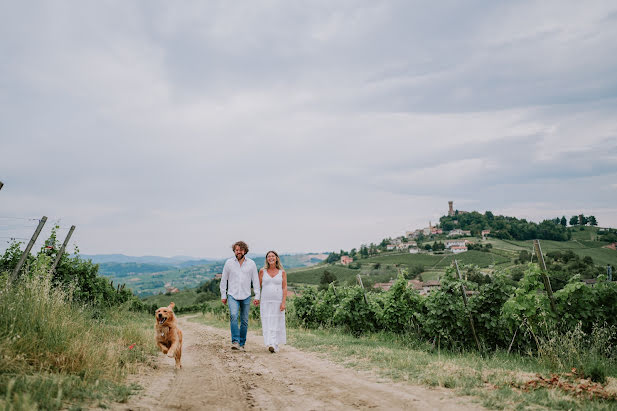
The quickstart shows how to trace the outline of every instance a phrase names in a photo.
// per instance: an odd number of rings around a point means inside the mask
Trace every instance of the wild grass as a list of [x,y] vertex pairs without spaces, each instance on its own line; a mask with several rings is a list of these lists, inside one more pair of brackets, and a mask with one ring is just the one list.
[[136,387],[124,384],[124,377],[135,369],[136,364],[144,362],[154,353],[150,327],[143,327],[147,322],[145,317],[122,308],[109,309],[81,306],[72,301],[72,289],[54,286],[48,271],[50,262],[41,256],[18,282],[10,282],[8,272],[0,275],[0,358],[0,409],[59,409],[64,407],[93,401],[124,400]]
[[[594,360],[602,358],[604,363],[601,372],[605,378],[605,383],[617,396],[617,364],[614,359],[607,359],[607,350],[615,350],[608,342],[612,331],[606,328],[598,327],[591,338],[580,333],[556,334],[541,341],[543,354],[495,352],[482,354],[475,351],[454,352],[442,350],[429,342],[420,341],[413,335],[398,335],[387,333],[374,333],[356,337],[337,329],[308,329],[288,326],[287,334],[290,345],[355,369],[372,371],[384,378],[400,382],[453,389],[459,394],[472,396],[481,404],[490,409],[573,409],[602,410],[617,409],[617,401],[611,400],[586,398],[584,394],[578,396],[556,388],[529,390],[524,389],[526,383],[535,379],[538,375],[549,376],[554,373],[566,373],[574,366],[580,366]],[[228,328],[228,321],[224,316],[208,313],[194,320],[220,328]],[[259,330],[258,321],[251,320],[249,330]]]

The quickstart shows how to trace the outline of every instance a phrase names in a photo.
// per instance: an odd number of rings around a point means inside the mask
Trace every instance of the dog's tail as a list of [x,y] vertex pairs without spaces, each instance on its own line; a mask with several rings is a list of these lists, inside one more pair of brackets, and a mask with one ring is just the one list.
[[174,306],[175,308],[175,304],[174,302],[170,302],[169,306],[168,307],[173,310]]

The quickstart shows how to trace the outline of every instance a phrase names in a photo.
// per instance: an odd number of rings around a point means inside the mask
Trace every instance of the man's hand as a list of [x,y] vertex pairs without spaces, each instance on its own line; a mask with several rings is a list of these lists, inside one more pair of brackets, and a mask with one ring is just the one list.
[[222,303],[222,304],[226,305],[227,303],[227,299],[225,298],[226,299],[221,299]]
[[259,306],[260,301],[258,300],[253,300],[253,305],[255,306]]

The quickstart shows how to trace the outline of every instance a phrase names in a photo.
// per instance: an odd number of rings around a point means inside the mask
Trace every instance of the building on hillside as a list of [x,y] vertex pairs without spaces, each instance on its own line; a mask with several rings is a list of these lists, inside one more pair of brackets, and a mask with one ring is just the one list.
[[216,275],[215,273],[214,279],[221,279],[222,277],[222,273],[217,273]]
[[419,252],[419,251],[418,247],[414,246],[410,247],[409,248],[409,253],[414,254],[420,253]]
[[481,235],[484,240],[488,235],[489,235],[491,231],[489,230],[482,230]]
[[440,288],[440,281],[436,280],[430,280],[425,282],[422,285],[422,291],[420,291],[421,296],[422,295],[426,295],[432,292],[432,291],[437,290]]
[[345,256],[341,256],[340,261],[341,264],[346,265],[351,264],[349,263],[353,262],[353,258],[343,255]]
[[445,247],[449,249],[450,248],[454,246],[464,247],[471,242],[465,239],[455,239],[453,240],[446,240],[444,243]]
[[450,247],[450,249],[452,252],[456,254],[468,251],[468,248],[465,246],[454,246]]
[[170,294],[174,294],[179,292],[180,291],[178,288],[171,286],[169,283],[165,285],[166,293]]
[[410,244],[408,243],[401,243],[397,245],[397,249],[400,250],[407,250],[410,246]]
[[455,216],[457,214],[464,214],[469,213],[466,211],[458,210],[454,210],[453,203],[453,201],[448,201],[448,216],[451,217]]
[[617,250],[617,243],[612,243],[603,247],[606,248],[614,250]]
[[469,230],[453,229],[448,234],[449,237],[458,236],[470,236],[471,234],[471,232]]
[[373,288],[378,288],[384,291],[388,291],[392,286],[393,285],[395,280],[390,280],[390,281],[383,283],[377,283],[373,284]]
[[407,244],[411,247],[417,247],[417,242],[412,240],[410,241],[408,241]]
[[412,287],[415,290],[419,291],[423,289],[423,282],[415,279],[411,279],[413,280],[408,280],[408,286]]
[[395,249],[397,247],[393,244],[387,244],[386,246],[386,250],[389,251],[391,251]]

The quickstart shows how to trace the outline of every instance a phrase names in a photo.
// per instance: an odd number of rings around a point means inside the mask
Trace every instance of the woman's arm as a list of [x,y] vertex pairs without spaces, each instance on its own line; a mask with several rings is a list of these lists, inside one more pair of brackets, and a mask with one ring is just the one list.
[[283,269],[282,274],[282,289],[283,293],[282,300],[280,308],[281,311],[284,311],[286,307],[287,289],[287,280],[286,273]]

